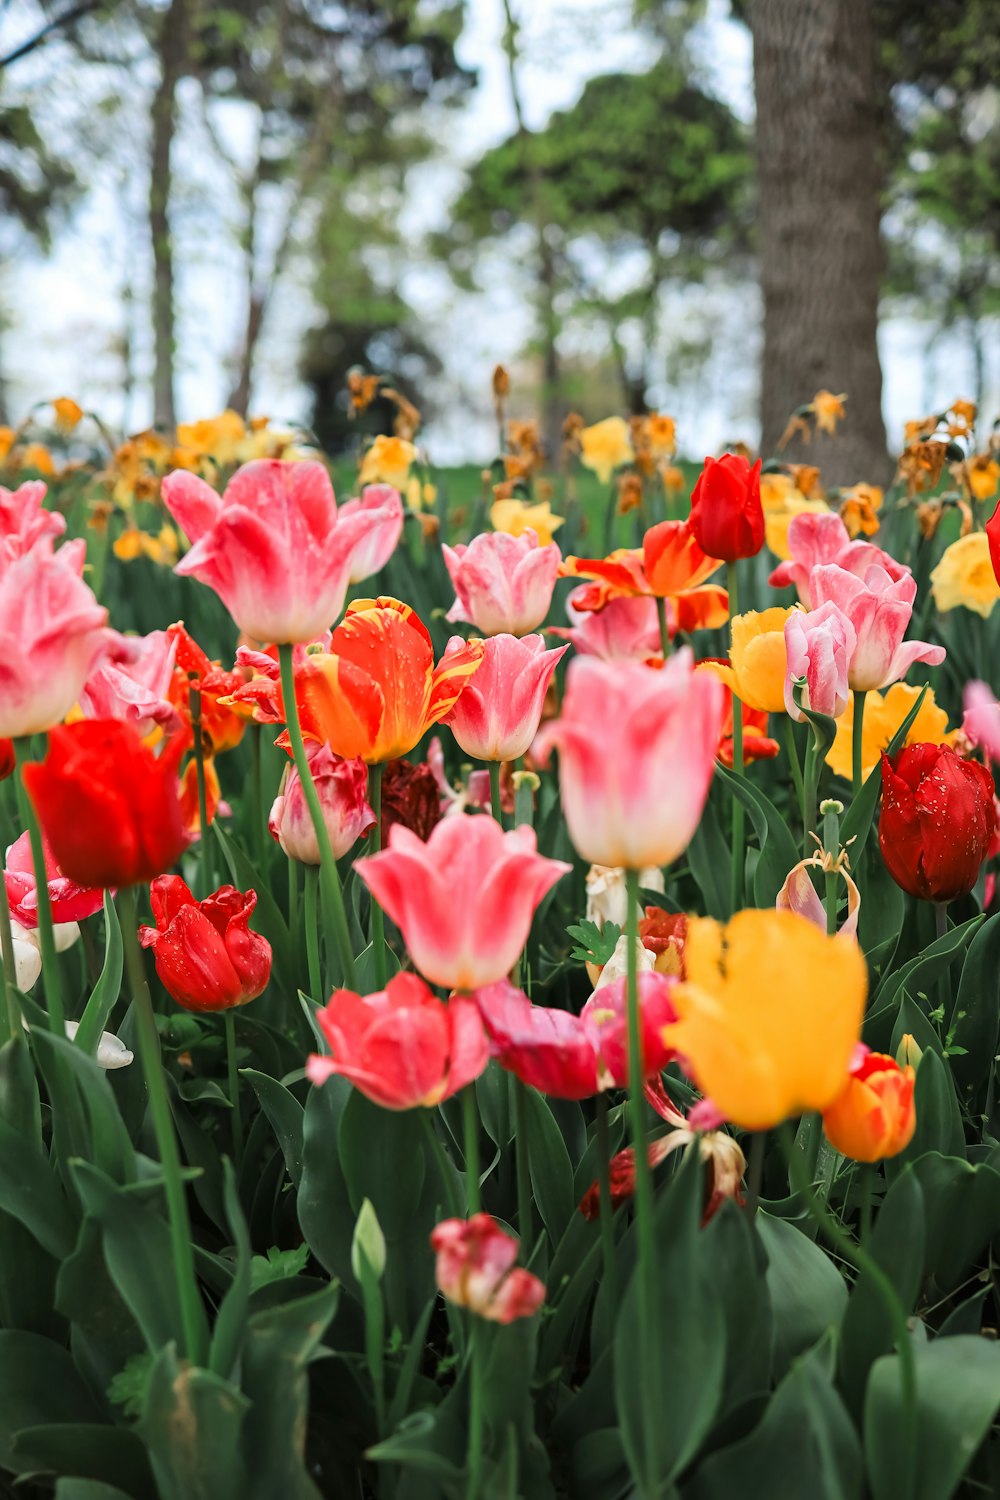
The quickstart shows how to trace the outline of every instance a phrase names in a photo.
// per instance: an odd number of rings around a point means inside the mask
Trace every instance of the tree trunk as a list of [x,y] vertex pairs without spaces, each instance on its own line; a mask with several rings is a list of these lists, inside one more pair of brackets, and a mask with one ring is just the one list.
[[882,377],[877,345],[878,303],[883,260],[879,229],[884,166],[875,83],[875,55],[870,0],[752,0],[749,8],[754,47],[761,271],[764,306],[764,341],[762,383],[762,454],[771,455],[792,413],[822,389],[848,394],[846,415],[835,438],[819,435],[807,446],[798,440],[782,456],[819,463],[827,483],[884,482],[890,472],[881,407]]
[[154,423],[172,429],[176,426],[174,378],[175,352],[174,259],[169,222],[169,208],[171,189],[171,151],[176,125],[176,89],[185,68],[187,53],[187,0],[172,0],[163,20],[160,36],[160,80],[152,103],[151,116],[152,131],[149,199],[149,217],[154,267],[153,291],[154,371]]
[[558,316],[555,308],[556,278],[555,257],[544,228],[540,227],[538,232],[540,317],[542,333],[542,378],[541,401],[543,442],[550,461],[554,465],[558,463],[562,444],[562,426],[564,414],[561,386],[561,364],[558,347]]

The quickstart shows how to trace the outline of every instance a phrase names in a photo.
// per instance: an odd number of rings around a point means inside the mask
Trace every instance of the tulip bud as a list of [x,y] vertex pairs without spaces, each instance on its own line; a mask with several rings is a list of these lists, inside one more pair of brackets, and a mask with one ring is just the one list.
[[364,1280],[365,1265],[369,1268],[376,1281],[381,1280],[386,1265],[386,1241],[375,1210],[370,1200],[366,1197],[363,1202],[356,1221],[351,1248],[351,1264],[353,1273],[360,1283]]
[[[362,759],[344,760],[334,754],[327,745],[309,743],[306,748],[310,766],[335,858],[340,859],[375,823],[375,815],[367,801],[367,771]],[[305,864],[320,865],[320,855],[314,827],[296,767],[288,765],[269,817],[269,830],[287,856]]]
[[900,1067],[909,1067],[916,1070],[923,1055],[923,1050],[917,1043],[911,1033],[906,1033],[901,1038],[896,1055],[896,1060]]
[[843,1090],[823,1113],[824,1130],[832,1146],[850,1159],[869,1163],[897,1155],[909,1145],[914,1133],[916,1121],[913,1099],[915,1076],[913,1066],[901,1067],[896,1059],[884,1054],[867,1052],[852,1067]]

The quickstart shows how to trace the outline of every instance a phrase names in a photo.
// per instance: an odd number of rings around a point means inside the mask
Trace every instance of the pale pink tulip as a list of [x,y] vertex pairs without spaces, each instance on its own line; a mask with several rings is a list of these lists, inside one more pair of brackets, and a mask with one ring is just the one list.
[[[29,834],[26,830],[7,850],[4,876],[12,917],[25,929],[36,929],[38,924],[37,888]],[[81,921],[102,909],[104,896],[103,888],[84,888],[61,874],[47,840],[43,840],[48,892],[54,923],[60,926]]]
[[806,679],[803,703],[814,712],[837,718],[843,713],[850,698],[848,667],[857,643],[854,627],[836,605],[829,602],[808,613],[794,611],[785,622],[784,632],[787,660],[784,696],[786,712],[800,723],[806,717],[796,704],[793,691],[796,679]]
[[991,759],[1000,761],[1000,704],[987,683],[976,680],[966,684],[964,692],[964,708],[963,731],[974,746],[981,747]]
[[533,829],[523,826],[505,834],[491,817],[464,813],[441,820],[425,843],[402,825],[392,826],[386,851],[357,860],[355,868],[385,912],[400,929],[415,967],[432,983],[466,991],[490,984],[510,973],[526,943],[534,911],[551,887],[572,866],[538,854]]
[[710,673],[694,673],[692,652],[687,647],[669,659],[662,671],[629,662],[606,663],[587,656],[570,663],[561,718],[542,726],[533,753],[544,758],[554,746],[561,750],[559,771],[562,801],[572,842],[587,862],[638,869],[669,864],[684,851],[698,826],[711,779],[724,711],[725,689]]
[[893,580],[899,580],[911,571],[873,543],[857,540],[852,541],[844,523],[836,513],[814,513],[802,512],[790,521],[787,538],[791,559],[782,563],[770,574],[769,581],[773,586],[795,585],[800,601],[810,610],[818,601],[813,596],[810,578],[814,566],[834,564],[862,578],[872,564],[883,566]]
[[311,642],[322,635],[340,615],[358,552],[382,524],[381,515],[360,509],[345,519],[339,517],[329,474],[319,462],[267,459],[250,462],[236,471],[220,498],[205,481],[186,471],[176,471],[162,480],[163,503],[194,545],[175,568],[178,574],[196,577],[218,594],[241,631],[265,643]]
[[62,515],[45,509],[43,503],[47,488],[43,481],[27,481],[12,491],[0,485],[0,555],[4,561],[10,561],[32,550],[37,542],[44,537],[55,539],[66,530],[66,521]]
[[167,696],[173,674],[178,640],[164,631],[154,631],[144,636],[127,636],[108,630],[104,649],[86,682],[80,696],[79,705],[85,718],[120,719],[133,724],[144,738],[157,724],[166,728],[176,723],[177,715]]
[[[805,917],[824,932],[828,931],[826,909],[810,874],[810,869],[816,869],[819,875],[823,870],[823,857],[819,852],[797,863],[788,874],[774,904],[778,910],[788,910]],[[847,938],[856,938],[861,899],[860,891],[846,868],[841,867],[836,874],[845,881],[848,902],[847,911],[838,928],[838,935]]]
[[350,579],[351,584],[359,583],[381,570],[394,552],[402,533],[404,514],[401,497],[398,491],[390,485],[378,484],[364,487],[360,498],[351,499],[339,508],[339,522],[356,515],[365,515],[372,524],[365,538],[355,550]]
[[554,542],[542,547],[536,533],[529,528],[517,537],[501,532],[479,534],[467,545],[441,548],[457,598],[446,616],[449,622],[465,621],[472,624],[484,635],[507,633],[520,636],[536,630],[548,613],[561,562],[561,552]]
[[548,633],[570,641],[580,655],[594,656],[604,660],[625,660],[647,661],[662,654],[656,600],[647,596],[613,598],[599,611],[584,611],[574,607],[574,596],[590,589],[590,585],[584,585],[569,594],[566,607],[572,628],[550,627]]
[[902,678],[913,664],[921,662],[937,666],[945,657],[945,648],[918,641],[902,641],[909,624],[917,591],[916,582],[910,573],[895,579],[880,563],[867,568],[862,578],[835,564],[814,567],[810,578],[810,588],[817,607],[830,601],[837,606],[854,628],[856,639],[848,670],[849,686],[857,692],[885,688]]
[[[547,688],[557,665],[569,646],[546,651],[543,636],[535,634],[519,638],[507,633],[487,638],[482,663],[443,722],[449,725],[461,749],[467,754],[487,761],[509,761],[525,754],[538,729]],[[465,648],[466,642],[458,636],[451,638],[442,660]]]
[[[335,858],[342,858],[377,821],[367,801],[367,769],[362,759],[345,760],[333,753],[328,745],[306,742],[306,753]],[[280,789],[270,811],[268,827],[271,834],[288,857],[308,865],[320,865],[321,859],[315,831],[296,768],[290,763],[285,770]]]
[[481,1317],[502,1324],[533,1315],[545,1299],[545,1284],[526,1269],[515,1267],[520,1241],[504,1231],[489,1214],[479,1213],[466,1220],[454,1218],[439,1223],[431,1233],[431,1245],[436,1254],[436,1279],[439,1290],[451,1302],[467,1308]]
[[29,551],[11,560],[0,556],[0,736],[8,739],[46,731],[62,720],[76,702],[94,662],[104,646],[106,613],[82,578],[85,544],[82,540],[69,542],[53,553],[50,539],[42,536]]

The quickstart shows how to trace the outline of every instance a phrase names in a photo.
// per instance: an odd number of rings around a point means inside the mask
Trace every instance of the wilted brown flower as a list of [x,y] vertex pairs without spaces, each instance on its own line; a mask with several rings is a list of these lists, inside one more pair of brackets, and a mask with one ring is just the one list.
[[440,791],[431,766],[426,763],[414,764],[404,758],[387,762],[383,770],[381,810],[381,846],[386,849],[391,828],[397,824],[409,829],[425,842],[441,818]]
[[831,435],[835,434],[838,422],[845,416],[844,404],[847,398],[846,394],[835,395],[829,391],[824,389],[816,393],[811,404],[811,408],[815,416],[817,430],[826,432]]
[[630,470],[621,475],[618,481],[618,493],[617,510],[619,515],[624,515],[633,510],[641,507],[643,495],[642,481],[638,473]]
[[379,375],[367,374],[359,367],[353,367],[347,374],[347,388],[351,403],[351,416],[356,415],[365,411],[378,394],[380,379]]
[[909,495],[913,495],[935,487],[940,479],[944,467],[947,445],[940,441],[919,441],[906,448],[900,458],[898,464],[897,477],[905,480]]
[[919,503],[916,512],[917,520],[922,536],[928,540],[933,540],[943,516],[943,508],[940,501],[935,499]]
[[494,396],[498,402],[503,400],[510,394],[511,386],[510,374],[503,364],[498,363],[494,368],[492,376],[492,388]]

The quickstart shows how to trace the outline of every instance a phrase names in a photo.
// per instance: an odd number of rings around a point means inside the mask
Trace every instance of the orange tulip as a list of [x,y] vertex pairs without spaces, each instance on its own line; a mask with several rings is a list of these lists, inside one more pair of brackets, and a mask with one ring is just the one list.
[[[331,637],[331,651],[308,655],[295,673],[296,694],[304,737],[328,744],[335,753],[347,759],[359,757],[370,763],[382,763],[408,754],[431,726],[447,716],[483,658],[484,643],[474,639],[435,666],[430,635],[412,608],[390,597],[351,602],[344,618]],[[286,744],[287,736],[283,735],[277,743]]]
[[914,1099],[915,1072],[912,1066],[901,1067],[891,1055],[869,1052],[851,1068],[846,1086],[823,1114],[824,1131],[834,1148],[853,1160],[869,1163],[897,1155],[907,1147],[914,1134],[916,1122]]

